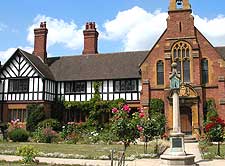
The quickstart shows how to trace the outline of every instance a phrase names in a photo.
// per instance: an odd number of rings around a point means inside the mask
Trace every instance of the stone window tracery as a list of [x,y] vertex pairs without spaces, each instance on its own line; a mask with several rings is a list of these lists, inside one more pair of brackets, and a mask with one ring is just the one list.
[[181,41],[175,44],[172,50],[172,62],[176,62],[177,64],[177,71],[180,73],[181,77],[181,81],[184,82],[190,82],[190,70],[191,52],[191,48],[189,44],[185,42]]

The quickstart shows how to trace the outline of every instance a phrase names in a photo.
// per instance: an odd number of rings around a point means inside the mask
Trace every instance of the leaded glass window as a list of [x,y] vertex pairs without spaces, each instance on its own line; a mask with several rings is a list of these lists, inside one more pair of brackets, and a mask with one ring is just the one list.
[[164,83],[164,65],[163,61],[158,61],[157,64],[157,85],[163,85]]
[[175,44],[172,50],[172,61],[177,63],[177,70],[179,74],[180,72],[182,82],[190,82],[190,76],[191,54],[191,49],[190,45],[185,42],[180,41]]

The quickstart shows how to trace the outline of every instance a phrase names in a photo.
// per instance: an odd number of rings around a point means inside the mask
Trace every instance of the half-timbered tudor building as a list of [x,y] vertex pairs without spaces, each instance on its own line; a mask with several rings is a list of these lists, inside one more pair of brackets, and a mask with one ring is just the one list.
[[34,42],[34,50],[32,54],[18,49],[1,68],[0,77],[1,121],[7,121],[18,118],[24,121],[27,115],[26,106],[32,103],[39,103],[43,104],[46,113],[49,117],[51,113],[51,106],[56,100],[77,101],[85,101],[90,100],[93,96],[94,90],[93,83],[96,81],[101,81],[100,93],[103,100],[114,100],[120,98],[124,98],[132,108],[142,106],[147,110],[149,107],[149,101],[153,98],[161,98],[164,102],[167,121],[166,128],[168,132],[172,127],[172,115],[171,92],[169,88],[169,77],[172,62],[177,62],[182,84],[180,91],[181,118],[182,130],[184,133],[196,135],[202,130],[205,111],[205,102],[209,99],[213,98],[220,116],[225,120],[225,47],[214,47],[202,34],[194,25],[191,7],[188,0],[170,0],[166,29],[152,48],[147,51],[125,52],[102,54],[98,53],[98,33],[96,29],[95,24],[91,22],[87,23],[84,32],[84,47],[82,55],[73,56],[47,57],[46,43],[48,30],[47,30],[45,21],[41,23],[39,28],[34,30],[35,39]]

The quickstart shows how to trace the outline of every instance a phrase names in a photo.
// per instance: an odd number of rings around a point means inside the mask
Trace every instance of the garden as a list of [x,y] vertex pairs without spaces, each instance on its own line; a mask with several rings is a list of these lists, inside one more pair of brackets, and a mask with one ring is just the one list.
[[203,159],[225,159],[225,144],[223,143],[225,138],[225,134],[224,130],[225,124],[224,120],[220,118],[217,112],[215,105],[215,101],[212,99],[210,100],[208,100],[206,104],[207,108],[207,113],[205,118],[204,127],[204,133],[205,133],[202,137],[199,142],[199,148],[201,152]]
[[[0,154],[15,155],[22,156],[22,164],[38,163],[34,158],[38,156],[43,157],[71,158],[78,159],[90,159],[113,160],[117,160],[119,165],[124,165],[126,160],[134,160],[138,158],[157,158],[168,146],[166,139],[162,140],[162,136],[164,135],[165,117],[163,113],[164,107],[163,101],[159,99],[151,99],[151,110],[145,110],[141,107],[137,110],[131,109],[123,99],[119,99],[114,101],[101,101],[99,91],[98,93],[99,84],[96,83],[95,88],[96,90],[94,96],[90,101],[80,102],[60,102],[55,105],[55,111],[52,113],[51,118],[46,119],[43,106],[38,104],[27,105],[28,115],[25,125],[19,119],[13,120],[7,124],[1,124],[1,128],[3,132],[3,140],[0,144]],[[63,122],[62,115],[65,111],[82,112],[85,116],[85,122],[76,122],[72,121],[67,123]]]

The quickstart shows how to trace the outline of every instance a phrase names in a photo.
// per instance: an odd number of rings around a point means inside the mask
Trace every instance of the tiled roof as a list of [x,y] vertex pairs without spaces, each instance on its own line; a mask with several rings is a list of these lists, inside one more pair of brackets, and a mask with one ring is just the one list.
[[139,65],[144,59],[147,55],[149,51],[136,51],[134,52],[124,52],[118,53],[98,54],[88,55],[72,56],[58,57],[52,58],[48,58],[48,62],[50,69],[54,76],[57,81],[82,80],[91,80],[114,79],[138,78],[142,77],[141,76],[139,70]]
[[19,49],[18,50],[34,65],[34,66],[43,76],[44,77],[51,80],[55,80],[54,77],[47,64],[43,63],[43,62],[39,57],[35,56],[34,55],[27,52],[23,50]]
[[222,47],[215,47],[216,51],[220,54],[223,59],[225,60],[225,46],[220,46]]

